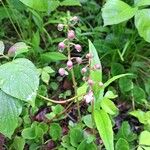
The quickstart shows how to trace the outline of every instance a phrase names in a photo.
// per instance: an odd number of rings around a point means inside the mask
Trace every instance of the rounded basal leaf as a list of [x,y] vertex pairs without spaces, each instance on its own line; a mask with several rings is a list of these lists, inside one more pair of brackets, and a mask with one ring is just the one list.
[[121,138],[117,141],[117,142],[115,146],[115,149],[118,150],[129,150],[129,144],[125,139]]
[[30,60],[29,62],[29,60],[22,58],[20,58],[13,61],[0,66],[0,89],[9,95],[24,101],[26,101],[32,104],[34,104],[34,100],[36,95],[36,92],[38,88],[39,83],[39,79],[37,70]]
[[11,138],[11,136],[13,133],[18,124],[18,119],[20,114],[22,110],[22,108],[21,101],[4,93],[4,92],[0,90],[0,133],[1,133],[7,137]]
[[36,0],[36,3],[35,0],[18,0],[20,1],[27,6],[33,9],[40,11],[47,11],[48,9],[48,0]]
[[102,10],[102,15],[104,22],[105,27],[107,25],[111,25],[120,23],[124,21],[128,20],[134,16],[137,11],[137,8],[133,8],[126,3],[120,0],[108,0],[104,6]]
[[149,37],[150,33],[150,14],[149,16],[150,12],[150,9],[141,9],[143,10],[139,10],[135,16],[135,25],[138,31],[140,36],[144,38],[147,42],[150,42],[150,35]]

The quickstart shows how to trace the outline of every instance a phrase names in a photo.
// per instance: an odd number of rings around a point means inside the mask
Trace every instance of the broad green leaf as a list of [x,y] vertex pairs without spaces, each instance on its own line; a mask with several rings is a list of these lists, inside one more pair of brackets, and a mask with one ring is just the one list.
[[144,131],[140,134],[139,143],[140,147],[139,145],[138,150],[144,150],[142,149],[146,150],[150,150],[150,132],[149,132],[145,130],[146,131]]
[[67,60],[67,58],[64,54],[57,52],[48,52],[41,55],[41,57],[42,61],[47,62],[54,62],[63,60]]
[[95,144],[93,143],[95,142],[89,143],[88,144],[86,139],[82,141],[77,148],[77,150],[97,150],[97,148]]
[[44,71],[50,74],[53,73],[54,73],[54,71],[51,67],[47,66],[43,68],[43,72]]
[[78,147],[79,143],[83,140],[83,134],[82,129],[78,128],[74,128],[70,130],[70,142],[72,146],[77,147]]
[[126,77],[122,78],[119,80],[119,85],[122,92],[127,92],[133,89],[133,84],[132,79],[130,79]]
[[141,103],[145,101],[146,95],[144,90],[138,86],[134,86],[133,91],[133,96],[135,101]]
[[111,121],[107,113],[103,110],[96,110],[98,109],[94,110],[94,117],[97,129],[98,129],[101,139],[102,139],[105,146],[106,150],[114,150],[114,141],[112,125]]
[[5,47],[3,41],[0,41],[0,55],[3,55],[4,49]]
[[78,0],[63,0],[65,1],[61,2],[61,6],[81,6],[80,1]]
[[144,40],[147,40],[145,41],[150,42],[150,35],[149,37],[150,33],[150,14],[149,16],[150,12],[150,9],[143,9],[141,10],[140,10],[136,13],[135,18],[135,25],[138,31],[140,36],[144,38]]
[[133,133],[128,122],[126,121],[124,121],[121,126],[121,127],[118,132],[116,136],[116,140],[119,140],[121,138],[125,139],[126,141],[131,142],[135,140],[137,136],[135,136],[137,135]]
[[21,114],[22,110],[22,106],[21,101],[6,94],[2,91],[0,89],[0,133],[4,134],[7,137],[11,138],[12,135],[14,131],[18,125],[19,115]]
[[104,98],[101,102],[101,106],[103,110],[111,115],[115,115],[118,114],[119,110],[118,109],[114,103],[114,102],[106,98]]
[[89,115],[83,116],[82,120],[83,118],[83,121],[87,127],[92,128],[93,128],[93,124],[94,126],[93,122],[92,117],[89,113]]
[[43,71],[42,72],[41,77],[42,81],[46,83],[48,85],[50,78],[50,76],[47,72]]
[[14,60],[11,62],[6,63],[0,66],[0,86],[1,90],[10,95],[21,100],[23,100],[32,104],[34,104],[34,102],[39,83],[39,79],[37,70],[30,60],[28,60],[23,58],[19,58],[19,59]]
[[50,124],[50,129],[49,133],[52,138],[54,141],[60,139],[60,138],[62,134],[62,130],[61,126],[57,123],[54,123]]
[[114,76],[125,73],[125,71],[124,66],[119,63],[112,63],[111,68],[111,72],[112,76]]
[[110,99],[114,99],[119,96],[117,95],[116,95],[111,91],[107,91],[104,96],[106,98]]
[[125,74],[123,74],[115,76],[110,79],[104,83],[104,88],[105,88],[113,82],[118,79],[126,76],[132,75],[134,74],[127,73]]
[[117,141],[117,142],[115,146],[115,150],[130,150],[129,145],[129,144],[125,139],[121,138]]
[[143,6],[150,5],[150,1],[148,0],[134,0],[135,5],[138,6]]
[[33,9],[40,11],[47,11],[48,9],[48,0],[36,0],[36,3],[35,0],[18,0],[20,1],[27,6]]
[[102,15],[104,22],[105,27],[107,25],[111,25],[120,23],[124,21],[126,21],[133,17],[137,11],[137,8],[133,8],[126,3],[120,0],[108,0],[102,9]]
[[23,137],[16,136],[13,142],[12,147],[16,150],[24,150],[25,143],[25,139],[21,138]]
[[8,52],[8,56],[13,57],[11,56],[16,56],[23,53],[28,52],[28,46],[23,42],[19,42],[17,43],[16,43],[12,46],[9,48]]

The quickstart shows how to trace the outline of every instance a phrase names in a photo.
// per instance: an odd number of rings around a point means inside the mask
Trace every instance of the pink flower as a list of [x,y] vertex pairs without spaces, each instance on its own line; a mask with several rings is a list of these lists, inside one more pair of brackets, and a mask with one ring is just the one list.
[[75,48],[77,51],[77,52],[81,52],[82,48],[81,45],[77,44],[76,43]]
[[82,58],[78,57],[77,56],[76,60],[78,64],[81,64],[82,62]]
[[68,73],[64,68],[60,68],[59,71],[58,71],[61,76],[68,75]]
[[75,23],[79,21],[79,18],[76,16],[75,16],[71,18],[71,21],[75,22]]
[[89,78],[88,83],[91,87],[94,83],[94,81],[90,79]]
[[99,64],[95,64],[94,67],[94,69],[101,69],[101,65]]
[[82,68],[81,73],[83,74],[87,72],[87,68],[83,67],[85,68]]
[[64,42],[60,42],[58,45],[58,49],[61,51],[63,51],[65,49],[65,45]]
[[73,40],[75,37],[75,32],[73,30],[69,30],[67,36],[69,40]]
[[70,60],[68,60],[67,65],[68,69],[72,69],[73,65],[73,62]]
[[88,103],[89,103],[94,100],[93,93],[91,89],[84,97],[84,98],[87,104]]
[[86,58],[90,59],[94,57],[93,56],[91,53],[87,53],[89,54],[86,54]]

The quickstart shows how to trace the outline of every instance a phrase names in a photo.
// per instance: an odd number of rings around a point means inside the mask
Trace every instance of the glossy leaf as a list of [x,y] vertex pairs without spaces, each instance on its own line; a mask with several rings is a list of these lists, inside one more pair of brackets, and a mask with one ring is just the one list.
[[38,87],[39,83],[39,79],[38,75],[37,70],[30,60],[28,60],[23,58],[19,58],[19,59],[14,60],[11,62],[5,63],[5,64],[0,66],[0,87],[2,90],[3,91],[9,95],[24,101],[34,104],[34,100],[36,96],[36,94]]
[[48,0],[36,0],[36,3],[35,0],[18,0],[20,1],[27,6],[33,9],[40,11],[47,11],[48,9]]
[[133,17],[137,11],[137,8],[133,8],[126,3],[120,0],[108,0],[102,9],[102,15],[104,22],[105,27],[107,25],[111,25],[120,23],[124,21],[126,21]]
[[102,139],[105,146],[106,150],[114,150],[114,140],[113,142],[114,138],[113,135],[112,124],[110,119],[107,113],[103,110],[94,110],[94,117],[97,129],[98,129],[101,139]]
[[7,137],[11,138],[12,135],[14,131],[18,125],[19,115],[21,114],[22,110],[22,106],[21,101],[6,94],[2,91],[0,89],[0,133],[4,134]]
[[138,31],[140,36],[144,38],[144,40],[147,40],[145,41],[150,42],[150,35],[149,37],[150,31],[150,18],[149,13],[150,15],[150,9],[143,9],[141,10],[140,10],[136,13],[135,18],[135,25]]

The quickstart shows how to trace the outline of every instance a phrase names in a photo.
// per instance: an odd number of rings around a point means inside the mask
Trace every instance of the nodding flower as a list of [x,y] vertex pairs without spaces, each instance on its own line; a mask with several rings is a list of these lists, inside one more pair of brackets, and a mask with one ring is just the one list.
[[69,40],[73,40],[75,37],[75,32],[73,30],[69,30],[67,36]]

